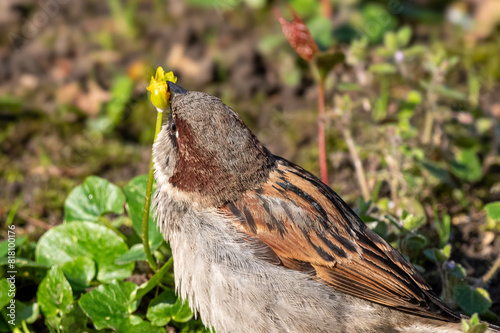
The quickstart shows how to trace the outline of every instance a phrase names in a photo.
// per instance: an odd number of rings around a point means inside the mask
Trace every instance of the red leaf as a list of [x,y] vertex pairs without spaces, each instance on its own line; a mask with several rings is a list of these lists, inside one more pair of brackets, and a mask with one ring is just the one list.
[[300,19],[295,11],[291,9],[294,19],[291,23],[280,16],[279,20],[283,32],[289,43],[296,52],[305,60],[310,61],[318,51],[318,47],[305,23]]

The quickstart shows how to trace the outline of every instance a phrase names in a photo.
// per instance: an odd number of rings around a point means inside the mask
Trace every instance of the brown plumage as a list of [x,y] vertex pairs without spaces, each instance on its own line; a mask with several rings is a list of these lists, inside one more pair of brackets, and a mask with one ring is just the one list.
[[368,228],[342,200],[335,192],[315,177],[303,169],[283,159],[277,159],[275,169],[271,172],[267,181],[259,189],[247,192],[237,201],[229,203],[220,209],[232,215],[236,227],[250,237],[256,237],[268,246],[277,256],[283,266],[292,269],[309,271],[314,277],[338,290],[363,299],[421,316],[454,322],[458,322],[460,318],[444,305],[418,273],[403,257],[384,240]]

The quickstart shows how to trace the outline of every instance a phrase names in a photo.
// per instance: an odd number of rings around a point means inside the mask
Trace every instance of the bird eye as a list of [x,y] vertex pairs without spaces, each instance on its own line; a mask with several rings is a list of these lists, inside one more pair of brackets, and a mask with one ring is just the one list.
[[172,122],[170,128],[171,132],[174,133],[177,131],[177,130],[175,122]]

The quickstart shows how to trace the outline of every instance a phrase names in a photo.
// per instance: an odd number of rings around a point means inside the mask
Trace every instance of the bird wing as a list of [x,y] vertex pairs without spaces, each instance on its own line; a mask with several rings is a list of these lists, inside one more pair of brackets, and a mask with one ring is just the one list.
[[449,321],[460,321],[458,317],[443,304],[411,264],[384,240],[367,227],[342,199],[329,187],[305,170],[283,159],[278,159],[276,168],[270,173],[268,181],[259,188],[245,193],[239,200],[227,204],[220,209],[230,216],[234,222],[234,226],[249,237],[266,244],[274,257],[278,257],[280,261],[272,261],[288,268],[311,273],[315,279],[322,281],[338,291],[373,302],[425,317]]

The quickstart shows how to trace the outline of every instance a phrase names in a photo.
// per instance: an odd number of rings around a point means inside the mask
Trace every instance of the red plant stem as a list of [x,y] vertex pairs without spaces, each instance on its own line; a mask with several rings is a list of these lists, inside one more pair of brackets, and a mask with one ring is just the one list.
[[332,7],[331,0],[321,0],[321,4],[322,12],[323,16],[330,19],[332,16]]
[[322,76],[319,81],[318,107],[319,112],[318,119],[318,134],[319,158],[321,179],[325,184],[329,185],[328,176],[327,166],[326,151],[325,128],[325,81]]

